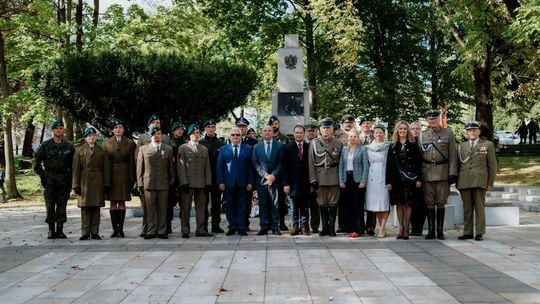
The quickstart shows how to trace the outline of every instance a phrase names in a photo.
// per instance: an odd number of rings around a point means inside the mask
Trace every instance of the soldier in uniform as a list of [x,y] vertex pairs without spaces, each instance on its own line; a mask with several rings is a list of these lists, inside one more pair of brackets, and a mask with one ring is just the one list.
[[187,142],[184,136],[185,127],[180,120],[175,122],[174,122],[171,128],[171,135],[170,146],[172,146],[175,165],[174,167],[175,173],[175,182],[174,186],[169,189],[169,195],[168,200],[169,202],[167,210],[167,234],[172,233],[172,224],[174,208],[180,201],[180,195],[178,191],[179,184],[178,183],[176,169],[177,171],[176,161],[179,147]]
[[[479,138],[481,124],[476,121],[472,121],[465,124],[468,141],[463,142],[458,146],[459,168],[459,174],[456,187],[459,191],[463,201],[464,213],[464,224],[463,235],[457,238],[460,240],[472,239],[474,234],[473,231],[473,224],[475,221],[476,227],[476,233],[475,240],[481,241],[485,232],[485,193],[493,188],[497,170],[497,164],[494,146],[492,142],[485,140]],[[473,212],[475,216],[476,221],[473,220]]]
[[311,141],[309,151],[309,178],[312,187],[317,190],[317,199],[320,209],[322,224],[322,231],[318,234],[322,236],[328,235],[336,237],[335,224],[340,193],[338,166],[343,145],[340,140],[333,138],[333,122],[331,118],[325,118],[321,120],[320,132],[322,133],[320,137]]
[[[148,131],[139,135],[136,146],[135,157],[138,157],[139,149],[143,146],[152,143],[152,137],[151,130],[155,127],[161,128],[160,117],[156,114],[152,114],[149,119],[147,123]],[[146,212],[147,212],[144,193],[138,193],[141,201],[141,206],[143,210],[143,214],[142,231],[139,237],[145,237],[147,230],[147,221]],[[169,139],[167,135],[161,135],[161,143],[169,144]]]
[[131,201],[130,191],[136,183],[135,150],[135,143],[124,135],[125,130],[123,120],[117,119],[112,122],[113,136],[105,142],[104,147],[108,160],[110,166],[109,170],[111,178],[111,189],[106,195],[106,199],[110,200],[110,214],[113,231],[111,237],[125,237],[123,230],[126,210],[125,201]]
[[66,208],[71,189],[72,173],[72,161],[75,150],[72,144],[63,138],[64,132],[64,124],[62,120],[58,119],[53,122],[50,127],[54,137],[43,142],[36,152],[35,159],[34,170],[41,180],[41,183],[44,188],[44,193],[46,209],[46,221],[49,227],[48,239],[61,238],[67,238],[63,231],[63,224],[67,221]]
[[346,145],[348,141],[348,133],[351,129],[355,128],[354,124],[355,120],[353,116],[349,114],[342,116],[341,126],[342,134],[341,132],[340,140],[342,141],[343,145]]
[[110,191],[111,185],[111,173],[109,163],[109,159],[104,148],[96,144],[97,136],[97,132],[95,128],[90,127],[85,129],[83,136],[87,142],[77,148],[73,160],[73,172],[72,187],[78,199],[78,205],[81,209],[81,221],[82,235],[79,240],[98,239],[102,239],[99,235],[100,215],[100,208],[105,206],[104,198],[106,193]]
[[[310,186],[310,191],[308,201],[309,199],[310,222],[310,226],[313,233],[319,233],[320,219],[321,221],[320,215],[320,211],[319,206],[317,202],[317,192]],[[309,144],[313,139],[317,138],[317,127],[314,123],[310,123],[305,125],[306,131],[306,142]]]
[[457,181],[457,152],[455,138],[453,132],[449,129],[441,127],[439,118],[440,112],[437,110],[431,110],[426,113],[428,121],[429,128],[422,132],[418,140],[418,144],[421,150],[423,159],[422,170],[422,177],[424,189],[424,199],[428,212],[427,216],[428,220],[428,233],[425,238],[430,239],[435,239],[435,226],[437,230],[437,238],[443,241],[444,237],[443,232],[445,208],[450,191],[449,186]]
[[[283,231],[288,231],[288,228],[285,222],[285,217],[288,213],[288,209],[286,200],[286,196],[281,187],[279,187],[278,192],[278,200],[279,218],[280,222],[279,225],[279,229]],[[272,115],[269,120],[267,125],[271,126],[273,130],[273,140],[277,141],[285,146],[289,143],[289,137],[286,135],[280,132],[280,121],[276,115]]]
[[212,176],[212,186],[209,195],[207,195],[206,210],[205,225],[208,226],[208,206],[210,201],[210,213],[212,218],[211,222],[212,226],[211,231],[213,233],[224,233],[224,230],[220,228],[221,214],[222,191],[221,191],[216,183],[216,179],[217,169],[216,170],[218,156],[221,147],[225,145],[225,142],[219,139],[216,134],[216,122],[214,119],[206,120],[203,125],[205,129],[205,136],[200,140],[200,144],[207,147],[208,151]]
[[[360,127],[361,131],[359,135],[360,143],[363,145],[367,145],[371,144],[374,139],[372,127],[372,122],[368,116],[363,116],[360,120]],[[376,235],[375,234],[376,220],[376,215],[373,211],[366,210],[366,221],[365,223],[366,233],[372,236]]]
[[139,187],[139,191],[143,193],[147,211],[147,232],[144,238],[149,239],[157,237],[164,239],[168,239],[167,228],[167,219],[168,197],[170,187],[174,185],[175,180],[174,161],[174,157],[172,148],[160,140],[162,136],[160,127],[154,126],[150,132],[152,137],[150,143],[141,147],[137,158],[137,182]]
[[177,164],[177,171],[181,192],[181,229],[183,238],[189,238],[190,228],[189,222],[192,200],[194,198],[196,217],[196,236],[207,237],[212,237],[213,234],[208,233],[207,225],[205,225],[206,210],[206,197],[211,188],[212,180],[212,176],[207,148],[199,143],[200,135],[200,131],[197,125],[193,124],[188,127],[187,133],[190,139],[190,141],[180,146],[178,153]]

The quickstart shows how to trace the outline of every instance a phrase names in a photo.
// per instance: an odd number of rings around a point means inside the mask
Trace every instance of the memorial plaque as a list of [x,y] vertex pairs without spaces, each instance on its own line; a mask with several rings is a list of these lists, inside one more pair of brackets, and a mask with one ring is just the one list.
[[278,116],[304,116],[304,92],[296,93],[283,93],[279,92],[278,95]]

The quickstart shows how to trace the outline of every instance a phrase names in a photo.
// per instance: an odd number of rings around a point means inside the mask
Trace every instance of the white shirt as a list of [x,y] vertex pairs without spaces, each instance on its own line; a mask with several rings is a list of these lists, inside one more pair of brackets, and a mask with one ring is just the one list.
[[353,171],[354,167],[353,168],[354,153],[351,154],[349,149],[349,153],[347,153],[347,160],[346,171]]

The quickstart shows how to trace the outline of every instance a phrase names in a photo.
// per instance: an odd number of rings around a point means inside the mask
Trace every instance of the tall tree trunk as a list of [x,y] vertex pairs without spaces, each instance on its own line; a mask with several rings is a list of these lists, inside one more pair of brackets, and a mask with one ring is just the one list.
[[511,18],[515,21],[516,19],[517,14],[516,10],[520,7],[520,2],[519,4],[518,0],[505,0],[503,1],[508,11]]
[[99,0],[94,0],[94,5],[93,14],[92,23],[94,28],[97,27],[99,19]]
[[[5,168],[5,180],[7,189],[7,198],[16,198],[21,197],[17,189],[15,175],[15,164],[13,151],[12,132],[12,117],[7,117],[5,121],[4,134],[4,140],[5,144],[4,149],[6,163]],[[7,75],[7,70],[5,58],[5,45],[2,31],[0,29],[0,83],[1,99],[7,98],[10,94],[10,90]]]
[[76,34],[76,46],[78,51],[82,51],[83,39],[83,0],[77,0],[76,10],[75,14]]
[[479,67],[473,70],[473,75],[475,87],[474,96],[476,107],[476,112],[475,116],[477,121],[481,122],[482,126],[481,132],[483,136],[490,140],[493,140],[493,99],[491,81],[491,53],[489,45],[484,47],[484,57]]
[[430,65],[431,70],[432,68],[430,83],[431,81],[431,95],[430,93],[431,107],[433,109],[437,109],[439,106],[440,97],[439,90],[439,79],[437,63],[437,39],[436,35],[437,35],[434,29],[430,34],[429,40],[430,46],[429,52],[430,58],[429,57]]
[[67,140],[72,141],[75,139],[74,132],[74,122],[71,115],[68,111],[62,111],[62,115],[61,115],[63,118],[65,126],[65,136]]
[[33,121],[29,121],[27,124],[23,143],[22,156],[27,157],[33,157],[33,152],[32,145],[36,126],[31,122]]
[[[72,24],[71,20],[72,16],[72,8],[73,8],[72,4],[72,0],[67,0],[66,17],[66,22],[70,29],[71,29],[71,24]],[[65,47],[67,51],[69,51],[71,47],[71,41],[70,32],[68,32],[66,36],[66,40]]]
[[308,89],[311,91],[312,99],[312,103],[310,111],[314,117],[317,112],[317,69],[316,64],[315,57],[314,28],[314,23],[309,9],[310,1],[306,0],[304,3],[304,8],[306,8],[306,14],[303,19],[306,32],[306,61]]

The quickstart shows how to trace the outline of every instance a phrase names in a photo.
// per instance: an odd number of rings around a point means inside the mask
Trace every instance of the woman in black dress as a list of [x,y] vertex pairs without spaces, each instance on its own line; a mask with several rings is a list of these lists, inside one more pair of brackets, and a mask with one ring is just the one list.
[[397,215],[399,224],[399,234],[396,239],[409,239],[409,226],[411,218],[411,211],[415,201],[415,188],[421,188],[421,153],[413,138],[409,124],[405,121],[399,121],[395,126],[392,138],[392,143],[388,152],[386,171],[386,183],[390,193],[390,204],[396,206]]

